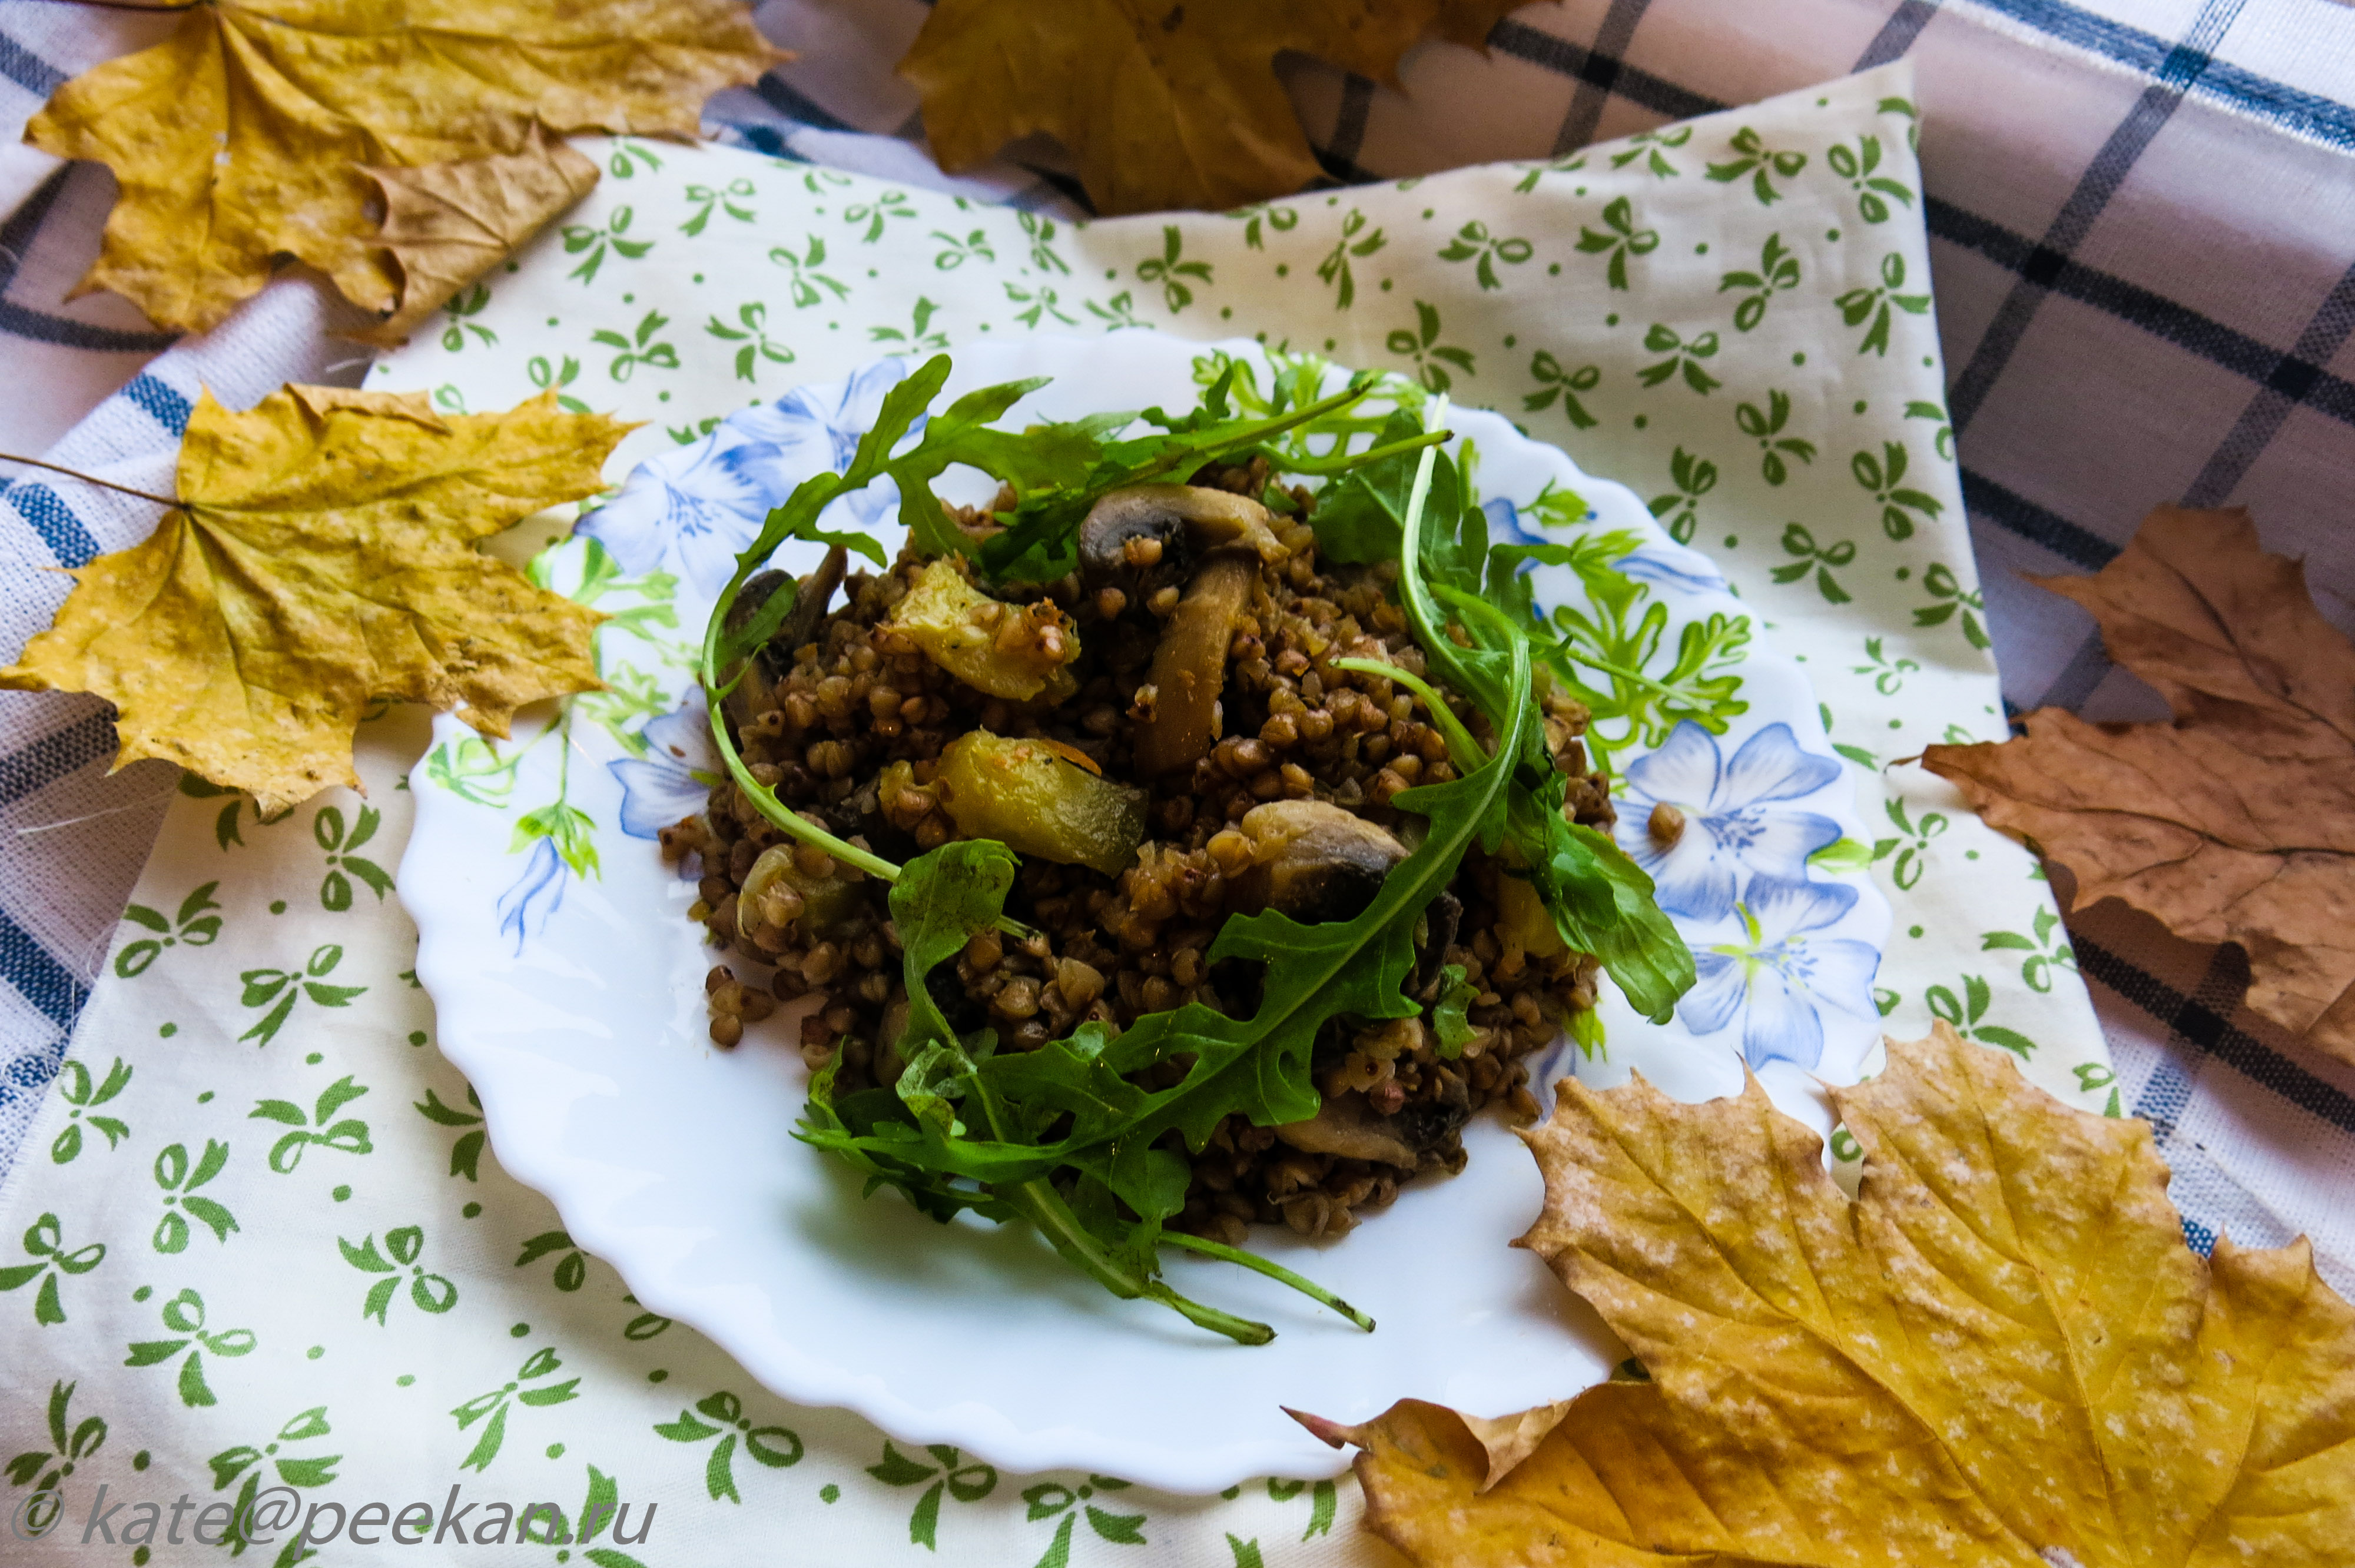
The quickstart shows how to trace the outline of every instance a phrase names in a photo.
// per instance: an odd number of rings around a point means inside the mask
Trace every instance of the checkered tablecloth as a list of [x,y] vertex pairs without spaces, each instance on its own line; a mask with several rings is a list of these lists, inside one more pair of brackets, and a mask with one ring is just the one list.
[[[1494,159],[1542,157],[1904,57],[1916,65],[1930,247],[1958,449],[1991,630],[2012,705],[2063,705],[2099,719],[2160,716],[2156,696],[2105,660],[2087,616],[2021,575],[2098,569],[2157,502],[2250,506],[2269,548],[2303,556],[2326,616],[2355,627],[2355,15],[2328,0],[1577,0],[1527,7],[1497,25],[1485,54],[1431,45],[1408,59],[1401,93],[1309,64],[1290,67],[1290,85],[1333,182],[1409,175]],[[2306,1232],[2328,1278],[2355,1291],[2355,1072],[2306,1051],[2239,1007],[2242,961],[2175,941],[2150,921],[2111,906],[2079,913],[2069,930],[2117,1060],[2123,1106],[2158,1127],[2192,1242],[2272,1245]],[[367,361],[330,334],[338,308],[306,281],[286,278],[205,339],[173,343],[113,297],[62,298],[93,256],[112,180],[13,145],[0,154],[0,445],[151,489],[168,481],[177,436],[200,382],[237,406],[285,379],[356,381]],[[51,1080],[175,781],[154,763],[107,777],[112,742],[102,708],[86,698],[0,694],[0,1170]],[[889,69],[924,17],[922,0],[768,0],[762,26],[803,58],[709,107],[714,134],[765,152],[1064,214],[1078,188],[1052,162],[1012,163],[949,181],[923,155],[913,93]],[[0,654],[42,626],[64,590],[54,570],[132,542],[153,524],[152,506],[18,470],[0,487]],[[0,0],[0,118],[16,127],[74,70],[159,36],[170,20],[22,0]]]

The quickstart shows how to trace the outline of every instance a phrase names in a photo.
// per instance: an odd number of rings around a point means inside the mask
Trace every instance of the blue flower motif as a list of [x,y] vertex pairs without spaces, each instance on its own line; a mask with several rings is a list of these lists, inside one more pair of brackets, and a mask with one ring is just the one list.
[[709,737],[708,712],[700,689],[691,692],[687,706],[649,721],[638,734],[645,747],[645,757],[611,759],[606,765],[623,787],[623,798],[619,815],[620,827],[629,835],[650,840],[657,838],[662,830],[703,810],[720,767]]
[[[1542,545],[1556,542],[1541,532],[1532,532],[1521,524],[1518,506],[1506,497],[1492,497],[1481,503],[1480,509],[1487,518],[1490,544]],[[1524,560],[1520,569],[1529,570],[1534,563]]]
[[734,571],[736,556],[752,542],[775,499],[755,480],[727,461],[730,452],[744,443],[741,433],[725,422],[694,446],[640,464],[612,500],[583,517],[574,532],[600,540],[626,576],[634,577],[663,569],[674,573],[707,599],[717,596]]
[[513,936],[516,954],[519,957],[528,938],[540,935],[560,906],[570,873],[551,839],[544,837],[538,840],[522,874],[496,903],[500,932]]
[[[734,572],[736,557],[756,536],[768,514],[804,480],[820,471],[842,471],[879,414],[883,397],[908,372],[901,361],[887,360],[860,370],[844,384],[797,388],[773,404],[736,414],[694,445],[641,463],[613,499],[583,518],[575,532],[599,539],[627,576],[671,570],[705,599],[716,597]],[[868,531],[898,507],[897,486],[887,478],[828,507],[824,521],[828,528]]]
[[1690,592],[1730,592],[1729,581],[1697,553],[1650,544],[1613,563],[1614,567],[1626,577]]
[[[769,496],[768,506],[782,503],[798,483],[816,472],[847,471],[860,441],[879,418],[884,397],[908,373],[903,360],[889,359],[861,368],[845,384],[798,387],[771,405],[740,413],[730,421],[746,439],[722,459],[731,471]],[[870,530],[896,512],[899,497],[896,483],[885,477],[828,506],[821,520],[829,530]],[[910,427],[910,436],[920,435],[927,420],[922,416]]]
[[1742,1054],[1753,1069],[1779,1059],[1810,1071],[1821,1061],[1825,1037],[1823,1010],[1828,1007],[1866,1021],[1878,1016],[1870,991],[1881,958],[1875,947],[1858,939],[1807,935],[1836,925],[1859,899],[1856,889],[1838,883],[1805,883],[1760,878],[1751,883],[1746,901],[1739,906],[1745,940],[1710,946],[1695,953],[1697,982],[1678,1005],[1678,1017],[1696,1036],[1707,1036],[1728,1027],[1741,1016]]
[[[1700,922],[1721,919],[1733,909],[1742,875],[1804,883],[1807,856],[1841,837],[1836,821],[1813,812],[1770,809],[1768,803],[1806,796],[1841,777],[1837,760],[1802,752],[1788,723],[1771,724],[1753,735],[1726,764],[1715,737],[1692,720],[1681,721],[1661,747],[1628,766],[1616,837],[1621,846],[1654,878],[1660,908],[1672,915]],[[1647,814],[1656,804],[1670,804],[1685,815],[1684,830],[1674,846],[1663,851],[1648,833]]]

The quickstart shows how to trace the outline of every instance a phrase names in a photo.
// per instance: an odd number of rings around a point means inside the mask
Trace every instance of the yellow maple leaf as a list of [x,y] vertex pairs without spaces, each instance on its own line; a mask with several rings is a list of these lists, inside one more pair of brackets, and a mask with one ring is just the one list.
[[1942,1023],[1929,1040],[1891,1046],[1885,1075],[1832,1095],[1864,1152],[1863,1185],[1852,1204],[1828,1176],[1815,1133],[1775,1111],[1754,1077],[1741,1097],[1684,1106],[1639,1081],[1602,1094],[1566,1083],[1551,1122],[1527,1135],[1546,1173],[1547,1204],[1523,1238],[1634,1350],[1650,1381],[1611,1381],[1579,1396],[1525,1458],[1491,1486],[1487,1436],[1443,1406],[1405,1401],[1361,1427],[1311,1426],[1358,1445],[1369,1525],[1426,1568],[1546,1564],[1816,1568],[2062,1568],[2342,1564],[2355,1560],[2355,1311],[2316,1276],[2307,1244],[2249,1252],[2220,1240],[2211,1263],[2188,1249],[2147,1124],[2078,1113],[2030,1086],[2001,1054],[1966,1044]]
[[1428,31],[1476,45],[1518,0],[1305,0],[1285,5],[1241,0],[937,0],[899,70],[921,90],[926,132],[943,166],[954,171],[986,161],[1008,142],[1040,131],[1056,136],[1077,158],[1081,180],[1100,213],[1112,214],[1177,208],[1226,208],[1297,190],[1321,171],[1273,67],[1279,51],[1297,51],[1395,87],[1399,57]]
[[482,732],[504,736],[519,705],[599,686],[591,642],[601,614],[546,590],[473,546],[530,514],[598,491],[602,462],[630,427],[603,416],[561,412],[551,391],[503,414],[440,417],[422,397],[289,386],[240,414],[202,394],[189,422],[177,470],[180,502],[145,542],[90,562],[54,620],[0,676],[0,688],[92,692],[116,705],[120,766],[151,756],[172,760],[218,784],[249,791],[266,812],[336,784],[359,787],[352,763],[352,732],[371,699],[413,700],[452,709]]
[[749,82],[777,58],[736,0],[582,0],[562,6],[491,0],[210,0],[193,8],[166,42],[101,65],[64,84],[27,126],[26,140],[54,155],[106,163],[122,186],[97,261],[76,291],[113,289],[169,330],[204,330],[263,285],[282,254],[325,272],[347,299],[383,316],[400,305],[400,275],[376,230],[370,168],[417,168],[526,153],[538,125],[560,134],[594,131],[693,136],[703,100],[719,88]]

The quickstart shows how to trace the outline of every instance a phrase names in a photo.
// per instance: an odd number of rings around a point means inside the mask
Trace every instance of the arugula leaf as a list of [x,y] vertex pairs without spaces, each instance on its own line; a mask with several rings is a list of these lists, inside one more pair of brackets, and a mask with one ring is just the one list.
[[[1516,569],[1510,559],[1500,567],[1487,543],[1485,514],[1467,502],[1445,456],[1430,448],[1418,458],[1416,477],[1401,513],[1400,598],[1433,673],[1471,699],[1500,736],[1511,729],[1521,738],[1507,747],[1516,767],[1509,813],[1512,858],[1539,894],[1566,944],[1596,957],[1640,1013],[1664,1023],[1697,976],[1690,950],[1655,902],[1652,880],[1604,835],[1564,819],[1567,785],[1534,727],[1515,722],[1529,699],[1525,683],[1502,674],[1544,652],[1567,661],[1562,645],[1546,633],[1524,588],[1522,615],[1513,615],[1509,595],[1479,589]],[[1428,525],[1430,497],[1442,490],[1442,466],[1456,521]],[[1443,600],[1473,645],[1465,647],[1448,635]],[[1425,420],[1444,419],[1445,398],[1440,397]]]
[[1432,1012],[1440,1055],[1451,1060],[1459,1057],[1465,1045],[1477,1037],[1477,1032],[1468,1021],[1468,1010],[1479,993],[1479,988],[1469,981],[1465,966],[1450,964],[1443,967],[1441,992]]
[[1655,901],[1653,880],[1606,835],[1564,818],[1562,779],[1550,789],[1524,792],[1516,799],[1516,838],[1528,867],[1526,874],[1553,917],[1558,931],[1572,948],[1595,956],[1635,1009],[1656,1023],[1668,1021],[1677,1001],[1693,985],[1697,972],[1689,948]]
[[[980,389],[957,399],[945,411],[932,418],[917,448],[888,465],[900,491],[900,518],[919,550],[930,556],[973,550],[973,542],[949,522],[930,482],[953,464],[967,464],[1015,487],[1018,494],[1052,489],[1073,472],[1085,472],[1103,456],[1104,418],[1042,425],[1018,433],[987,428],[1023,397],[1047,384],[1049,377],[1036,377]],[[1130,417],[1115,414],[1110,418],[1124,425]]]
[[962,1131],[952,1103],[963,1098],[977,1057],[986,1057],[995,1045],[995,1032],[981,1031],[971,1049],[954,1031],[930,991],[929,977],[938,965],[954,959],[975,934],[990,927],[1000,915],[1019,863],[1012,851],[994,839],[949,842],[909,863],[888,896],[895,928],[900,937],[910,1019],[898,1048],[905,1066],[895,1091],[919,1122],[927,1122],[953,1136]]
[[[1146,410],[1143,419],[1160,428],[1150,433],[1107,444],[1079,484],[1023,496],[1006,531],[984,542],[975,556],[991,580],[1052,581],[1076,567],[1078,529],[1096,500],[1110,491],[1188,474],[1213,461],[1247,461],[1277,436],[1359,401],[1376,387],[1374,378],[1360,374],[1340,392],[1269,418],[1231,418],[1225,398],[1232,369],[1211,388],[1203,404],[1184,417],[1171,417],[1157,408]],[[1287,471],[1321,472],[1324,462],[1270,452],[1271,461]],[[1368,454],[1337,458],[1334,469],[1364,461]]]
[[983,1031],[969,1044],[956,1035],[926,984],[932,970],[958,953],[976,931],[990,927],[1001,913],[1018,863],[1010,851],[996,841],[975,840],[948,843],[904,866],[889,896],[895,927],[900,937],[909,1024],[896,1045],[905,1065],[896,1086],[866,1089],[837,1099],[833,1089],[837,1065],[831,1062],[815,1077],[798,1139],[838,1152],[868,1175],[868,1192],[885,1182],[900,1188],[920,1210],[945,1222],[964,1207],[979,1208],[1002,1220],[1014,1212],[977,1192],[952,1186],[931,1169],[939,1160],[926,1152],[967,1131],[956,1112],[968,1092],[975,1057],[995,1049],[995,1033]]
[[[1401,409],[1390,414],[1375,438],[1373,450],[1392,450],[1392,455],[1365,461],[1323,490],[1311,518],[1321,555],[1344,564],[1365,565],[1400,558],[1406,512],[1419,468],[1416,451],[1394,450],[1425,431],[1425,424],[1415,413]],[[1455,465],[1443,454],[1436,461],[1427,506],[1437,515],[1454,517],[1463,510],[1464,499]]]
[[[1182,1207],[1190,1173],[1185,1160],[1142,1142],[1072,1162],[1053,1151],[1013,1150],[1011,1160],[975,1162],[966,1151],[1003,1147],[1017,1116],[976,1070],[994,1057],[994,1032],[960,1040],[932,998],[927,981],[932,970],[999,918],[1018,863],[1010,850],[996,841],[961,841],[942,846],[908,863],[890,896],[895,928],[900,935],[910,1022],[896,1044],[906,1065],[893,1089],[868,1089],[835,1101],[832,1064],[818,1075],[797,1139],[840,1154],[868,1175],[868,1193],[886,1182],[900,1189],[920,1210],[944,1223],[967,1207],[993,1219],[1028,1218],[1062,1255],[1120,1298],[1157,1299],[1201,1325],[1247,1343],[1266,1342],[1273,1330],[1190,1300],[1158,1281],[1160,1222]],[[1051,1179],[1065,1165],[1071,1165],[1069,1200]],[[1124,1201],[1140,1216],[1132,1222],[1119,1211]],[[962,1114],[975,1115],[982,1125],[969,1128]]]

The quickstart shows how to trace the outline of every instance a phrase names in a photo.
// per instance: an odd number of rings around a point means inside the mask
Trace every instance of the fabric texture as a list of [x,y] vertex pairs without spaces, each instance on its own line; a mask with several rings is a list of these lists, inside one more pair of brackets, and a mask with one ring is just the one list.
[[[55,1259],[0,1306],[7,1324],[9,1446],[47,1448],[50,1385],[103,1370],[154,1337],[183,1339],[171,1361],[91,1378],[70,1402],[69,1432],[96,1410],[112,1425],[105,1463],[84,1466],[129,1484],[129,1453],[147,1449],[176,1491],[239,1446],[296,1445],[301,1454],[353,1456],[346,1473],[395,1482],[426,1463],[446,1474],[498,1425],[515,1488],[544,1488],[568,1510],[596,1472],[674,1500],[696,1547],[738,1541],[719,1476],[738,1496],[774,1482],[815,1561],[921,1549],[943,1538],[977,1560],[1062,1562],[1147,1555],[1124,1543],[1124,1520],[1167,1562],[1323,1561],[1370,1550],[1353,1543],[1351,1494],[1277,1484],[1252,1488],[1224,1509],[1167,1498],[1103,1507],[1089,1477],[984,1478],[966,1457],[890,1446],[847,1417],[793,1410],[746,1384],[723,1356],[614,1304],[624,1286],[593,1262],[546,1239],[555,1222],[485,1159],[462,1086],[411,1034],[431,1030],[385,935],[402,918],[364,892],[349,911],[306,913],[325,895],[324,856],[374,852],[389,865],[402,829],[400,792],[377,786],[375,845],[357,845],[358,801],[325,801],[282,827],[232,818],[238,846],[215,838],[229,802],[176,797],[168,772],[136,768],[109,780],[103,712],[85,699],[0,694],[0,1160],[37,1112],[45,1119],[0,1192],[6,1235],[30,1226],[0,1266]],[[1765,14],[1719,0],[1593,0],[1529,7],[1497,28],[1486,57],[1433,46],[1410,58],[1406,95],[1304,65],[1290,83],[1337,182],[1505,158],[1560,163],[1540,189],[1575,182],[1628,154],[1613,179],[1708,183],[1706,164],[1737,162],[1720,143],[1669,143],[1673,122],[1906,58],[1914,67],[1923,171],[1897,178],[1919,197],[1886,227],[1913,294],[1922,224],[1952,418],[1915,420],[1903,443],[1915,475],[1944,484],[1951,449],[1960,455],[1960,507],[1952,493],[1914,539],[1949,541],[1942,595],[1923,569],[1917,603],[1829,556],[1844,540],[1860,563],[1891,548],[1851,459],[1881,462],[1887,406],[1855,416],[1871,442],[1835,440],[1796,396],[1784,430],[1753,436],[1736,410],[1768,425],[1794,376],[1733,380],[1738,289],[1656,318],[1684,344],[1714,324],[1722,361],[1684,353],[1662,388],[1641,388],[1667,351],[1570,362],[1550,347],[1570,385],[1540,383],[1534,341],[1486,313],[1476,256],[1452,265],[1463,300],[1496,345],[1476,353],[1481,387],[1459,395],[1511,408],[1553,386],[1584,399],[1603,429],[1552,430],[1597,470],[1743,541],[1720,556],[1785,639],[1802,624],[1837,623],[1858,650],[1869,633],[1889,667],[1820,671],[1835,736],[1885,762],[1955,722],[1978,735],[1993,715],[1929,719],[1882,677],[1968,680],[1967,594],[1999,657],[2009,705],[2074,706],[2094,717],[2155,716],[2156,700],[2102,658],[2088,620],[2020,573],[2094,569],[2156,501],[2252,505],[2269,547],[2305,556],[2324,612],[2344,627],[2355,556],[2343,542],[2344,492],[2328,484],[2355,453],[2355,31],[2343,10],[2315,1],[2244,10],[2233,2],[2096,6],[1813,0]],[[2148,1118],[2195,1244],[2317,1241],[2318,1262],[2342,1289],[2355,1285],[2355,1074],[2284,1039],[2237,1005],[2237,959],[2177,942],[2114,905],[2055,931],[2035,918],[2034,890],[1985,927],[1945,916],[1934,939],[1976,948],[1998,930],[2030,942],[1923,965],[1900,990],[1891,1026],[1913,1033],[1945,991],[1963,1022],[2022,1027],[2000,1009],[2061,1021],[2073,960],[2090,982],[2115,1056],[2072,1055],[2043,1041],[2030,1065],[2086,1065],[2067,1086]],[[167,345],[117,300],[59,298],[93,252],[111,181],[18,150],[0,160],[0,200],[27,194],[0,231],[0,342],[33,397],[0,405],[6,450],[48,448],[53,460],[144,489],[168,477],[171,453],[196,386],[250,402],[281,379],[350,378],[356,353],[325,337],[334,307],[301,280],[288,280],[202,342]],[[929,187],[1068,220],[1070,184],[1050,162],[945,181],[922,157],[910,93],[888,70],[923,15],[919,0],[772,1],[763,25],[805,53],[709,109],[725,142],[776,158],[867,170],[930,207]],[[12,652],[61,593],[50,569],[131,542],[155,510],[74,482],[12,470],[0,495],[0,649]],[[66,75],[169,24],[33,4],[0,3],[0,106],[18,122]],[[1920,810],[1937,786],[1905,769],[1883,769],[1907,818],[1876,868],[1901,899],[1892,959],[1907,958],[1910,874],[1924,895],[1974,888],[1967,813]],[[373,987],[331,1022],[368,1021],[256,1048],[233,1043],[297,987]],[[324,1248],[327,1232],[365,1255],[427,1249],[381,1325],[359,1316],[375,1271]],[[302,1268],[346,1277],[349,1305],[278,1288],[261,1255],[282,1231],[316,1253]],[[1423,343],[1421,315],[1390,306],[1353,329],[1350,349],[1395,363],[1388,336],[1407,332],[1425,350],[1481,347],[1444,333]],[[1845,522],[1786,506],[1762,462],[1776,439],[1817,449],[1812,462],[1785,451],[1789,494],[1840,494]],[[1635,429],[1633,410],[1683,401],[1721,423],[1712,455],[1696,426],[1682,440]],[[377,934],[346,943],[261,935],[280,901],[305,920],[341,919]],[[219,1240],[196,1199],[206,1150],[216,1139],[236,1155],[208,1177],[238,1221]],[[153,943],[139,974],[108,981],[59,1076],[68,1033],[102,967]],[[216,870],[236,865],[214,954],[191,934],[221,911],[186,902]],[[482,1391],[590,1373],[565,1400],[505,1404]],[[491,1324],[511,1300],[525,1332],[501,1365],[465,1323]],[[674,353],[741,347],[671,311]],[[1609,268],[1614,228],[1599,207],[1582,215],[1599,247],[1563,268]],[[1805,286],[1768,299],[1767,322],[1803,300],[1823,304],[1814,251],[1801,260]],[[1863,739],[1841,727],[1885,696],[1900,731]],[[379,726],[368,756],[413,756],[422,730]],[[196,1383],[219,1404],[189,1403],[196,1332],[225,1337]],[[731,1470],[717,1456],[723,1414],[751,1423]],[[375,1086],[378,1103],[325,1104],[341,1074]],[[708,1446],[686,1456],[653,1425],[710,1427]],[[325,1411],[288,1402],[336,1368]],[[359,1430],[379,1419],[399,1435],[364,1459]],[[1188,247],[1237,226],[1201,217],[1181,225]],[[168,927],[116,924],[127,895]],[[259,1105],[278,1099],[302,1117],[302,1142]],[[1655,132],[1570,167],[1596,138]],[[169,817],[164,850],[134,894],[143,853]],[[634,337],[644,315],[578,325]],[[1147,249],[1127,241],[1132,309]],[[38,1303],[53,1283],[65,1322],[44,1323]],[[1280,205],[1321,224],[1323,195]],[[1951,528],[1966,509],[1978,572]],[[1934,319],[1894,307],[1898,336]],[[581,372],[613,381],[607,346]],[[397,1372],[364,1337],[402,1346]],[[1715,182],[1719,200],[1756,197],[1733,181]],[[1006,299],[994,324],[1039,302]],[[279,990],[250,1008],[244,998],[278,977]],[[1725,384],[1694,391],[1685,366]],[[1831,349],[1870,329],[1829,329]],[[1416,296],[1441,306],[1443,326],[1455,297]]]

